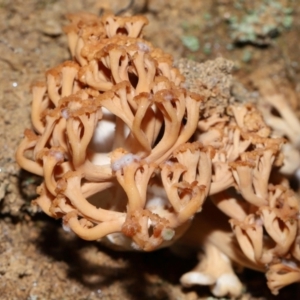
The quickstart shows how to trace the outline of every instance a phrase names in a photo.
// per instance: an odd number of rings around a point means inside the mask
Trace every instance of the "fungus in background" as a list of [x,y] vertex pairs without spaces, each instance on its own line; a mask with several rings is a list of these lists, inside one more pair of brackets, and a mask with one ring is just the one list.
[[[21,167],[44,178],[44,182],[38,188],[39,197],[33,202],[51,217],[62,218],[64,228],[87,240],[101,240],[113,248],[150,251],[173,244],[180,239],[180,243],[200,245],[204,251],[199,264],[194,270],[183,275],[180,282],[186,286],[197,284],[209,285],[216,296],[226,295],[237,296],[241,293],[242,286],[231,267],[231,261],[250,268],[266,271],[269,287],[275,295],[281,287],[300,280],[299,211],[299,200],[289,187],[288,182],[278,171],[285,159],[281,149],[285,141],[282,137],[272,137],[272,131],[265,123],[259,111],[251,104],[239,104],[228,97],[219,105],[211,99],[218,94],[216,87],[203,83],[196,93],[186,89],[183,75],[174,67],[171,56],[156,48],[142,38],[142,30],[148,21],[143,16],[119,17],[109,15],[99,18],[90,14],[69,15],[70,25],[65,28],[68,38],[72,59],[46,72],[45,81],[33,84],[32,120],[33,130],[27,129],[16,153],[17,160]],[[210,261],[215,262],[219,268],[214,268]]]

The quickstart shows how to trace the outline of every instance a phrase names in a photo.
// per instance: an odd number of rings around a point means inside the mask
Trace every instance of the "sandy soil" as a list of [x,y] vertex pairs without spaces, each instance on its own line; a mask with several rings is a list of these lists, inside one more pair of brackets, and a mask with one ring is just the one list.
[[[14,159],[14,153],[25,128],[30,126],[30,86],[33,81],[42,78],[46,70],[69,58],[66,39],[61,28],[66,22],[64,14],[82,10],[100,14],[104,9],[119,13],[131,1],[59,0],[0,0],[0,166],[0,291],[1,299],[151,299],[212,299],[207,288],[182,289],[177,282],[181,274],[191,269],[196,263],[195,255],[188,259],[178,258],[167,249],[148,254],[136,253],[116,253],[105,248],[98,243],[85,242],[62,230],[59,221],[52,220],[34,210],[30,203],[35,196],[35,189],[41,179],[19,169]],[[244,1],[223,0],[205,1],[186,1],[141,0],[133,2],[127,13],[144,13],[151,21],[146,30],[146,36],[152,43],[170,53],[177,59],[185,57],[201,62],[221,56],[234,61],[234,79],[253,92],[262,80],[270,80],[283,92],[295,110],[299,112],[300,68],[299,48],[300,12],[297,1],[287,0],[275,1],[279,6],[266,17],[261,12],[260,1],[251,1],[252,8],[245,7]],[[264,282],[264,275],[245,270],[240,276],[246,291],[241,299],[300,299],[300,289],[296,285],[285,289],[276,298],[269,293]],[[258,22],[270,26],[262,33],[255,27],[250,37],[241,30],[243,17],[250,9],[257,10]],[[242,88],[242,98],[249,94]]]

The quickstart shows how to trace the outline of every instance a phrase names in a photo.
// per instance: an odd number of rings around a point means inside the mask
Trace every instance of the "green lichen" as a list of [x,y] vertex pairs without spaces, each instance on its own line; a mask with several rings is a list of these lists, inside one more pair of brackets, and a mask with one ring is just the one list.
[[208,43],[208,42],[204,44],[203,49],[204,54],[209,55],[210,55],[212,51],[212,47],[211,43]]
[[242,56],[242,61],[246,63],[249,63],[252,59],[252,52],[249,50],[247,49],[243,51]]
[[230,37],[236,43],[251,43],[257,45],[268,45],[274,37],[281,33],[285,30],[291,28],[293,21],[293,9],[289,7],[284,7],[279,1],[271,0],[267,0],[260,2],[254,7],[248,10],[243,1],[239,1],[239,10],[243,10],[245,12],[239,17],[236,15],[231,16],[228,20],[230,31]]
[[181,35],[181,40],[184,46],[188,48],[190,51],[195,52],[199,50],[200,48],[200,43],[197,37],[192,35],[183,35],[182,37]]

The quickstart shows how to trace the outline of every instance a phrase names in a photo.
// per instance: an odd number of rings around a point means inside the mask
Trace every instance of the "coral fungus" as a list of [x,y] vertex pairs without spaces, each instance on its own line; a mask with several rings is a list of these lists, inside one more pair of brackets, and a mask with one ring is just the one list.
[[[118,17],[109,15],[99,18],[93,15],[81,13],[69,16],[70,25],[65,28],[73,61],[65,62],[47,71],[45,82],[33,84],[32,120],[33,130],[26,130],[16,154],[17,160],[21,167],[44,178],[44,182],[38,188],[39,197],[33,202],[51,217],[62,218],[64,228],[70,229],[85,240],[101,240],[114,248],[150,251],[172,244],[182,238],[180,243],[202,245],[204,250],[200,264],[195,270],[184,275],[181,280],[184,285],[201,284],[211,285],[213,294],[220,296],[228,294],[236,296],[241,292],[241,284],[232,269],[231,261],[258,270],[266,270],[270,288],[275,295],[281,287],[299,280],[299,201],[284,179],[272,175],[283,164],[284,156],[280,151],[285,141],[282,137],[271,137],[271,131],[256,108],[250,104],[238,104],[227,95],[228,91],[219,91],[217,83],[213,85],[200,80],[197,92],[186,89],[183,75],[173,66],[172,57],[143,39],[142,30],[148,21],[144,16]],[[212,215],[221,216],[217,221]]]

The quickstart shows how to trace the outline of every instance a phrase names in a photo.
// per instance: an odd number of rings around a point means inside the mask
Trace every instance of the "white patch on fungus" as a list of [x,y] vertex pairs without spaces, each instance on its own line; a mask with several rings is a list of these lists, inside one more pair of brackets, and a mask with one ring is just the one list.
[[65,232],[71,232],[71,230],[69,226],[69,225],[64,222],[62,222],[62,227]]
[[183,275],[181,279],[180,280],[183,285],[187,287],[188,287],[192,286],[196,284],[203,285],[210,285],[214,283],[215,283],[215,279],[211,276],[207,274],[201,273],[196,271],[192,271]]
[[134,242],[131,243],[131,248],[135,250],[139,251],[142,249]]
[[137,42],[137,45],[140,51],[147,52],[151,51],[150,50],[150,47],[145,43],[139,42]]
[[146,208],[152,210],[163,207],[169,203],[166,192],[163,187],[156,185],[149,185],[147,189],[147,199]]
[[225,273],[220,276],[217,280],[215,285],[213,286],[211,290],[214,295],[220,297],[224,296],[228,294],[234,296],[236,296],[240,294],[242,290],[242,286],[240,282],[235,274],[227,273]]
[[50,150],[49,153],[50,155],[54,156],[57,161],[64,161],[64,154],[61,152],[53,150]]
[[69,118],[69,114],[67,109],[63,109],[61,112],[62,117],[67,120]]
[[298,267],[296,263],[296,262],[290,260],[284,259],[282,259],[281,262],[282,264],[289,267],[293,269],[297,269]]
[[171,93],[167,93],[164,95],[164,99],[167,101],[169,101],[173,100],[173,95]]
[[140,160],[140,157],[131,153],[127,154],[125,154],[125,155],[118,159],[114,162],[113,162],[111,166],[113,171],[115,172],[123,168],[124,167],[129,165],[132,164],[132,163]]
[[117,233],[112,233],[107,235],[106,238],[109,242],[110,243],[114,245],[118,246],[122,248],[124,248],[124,246],[129,248],[131,243],[130,239],[122,234],[123,233],[115,232]]
[[162,231],[161,235],[162,237],[165,241],[169,241],[172,240],[172,239],[175,235],[175,231],[173,229],[169,228],[164,228]]
[[94,134],[91,141],[90,146],[95,152],[110,152],[112,149],[113,144],[115,136],[115,127],[116,127],[114,115],[110,113],[107,109],[103,108],[102,109],[103,113],[103,117],[100,122],[98,122],[95,129]]

